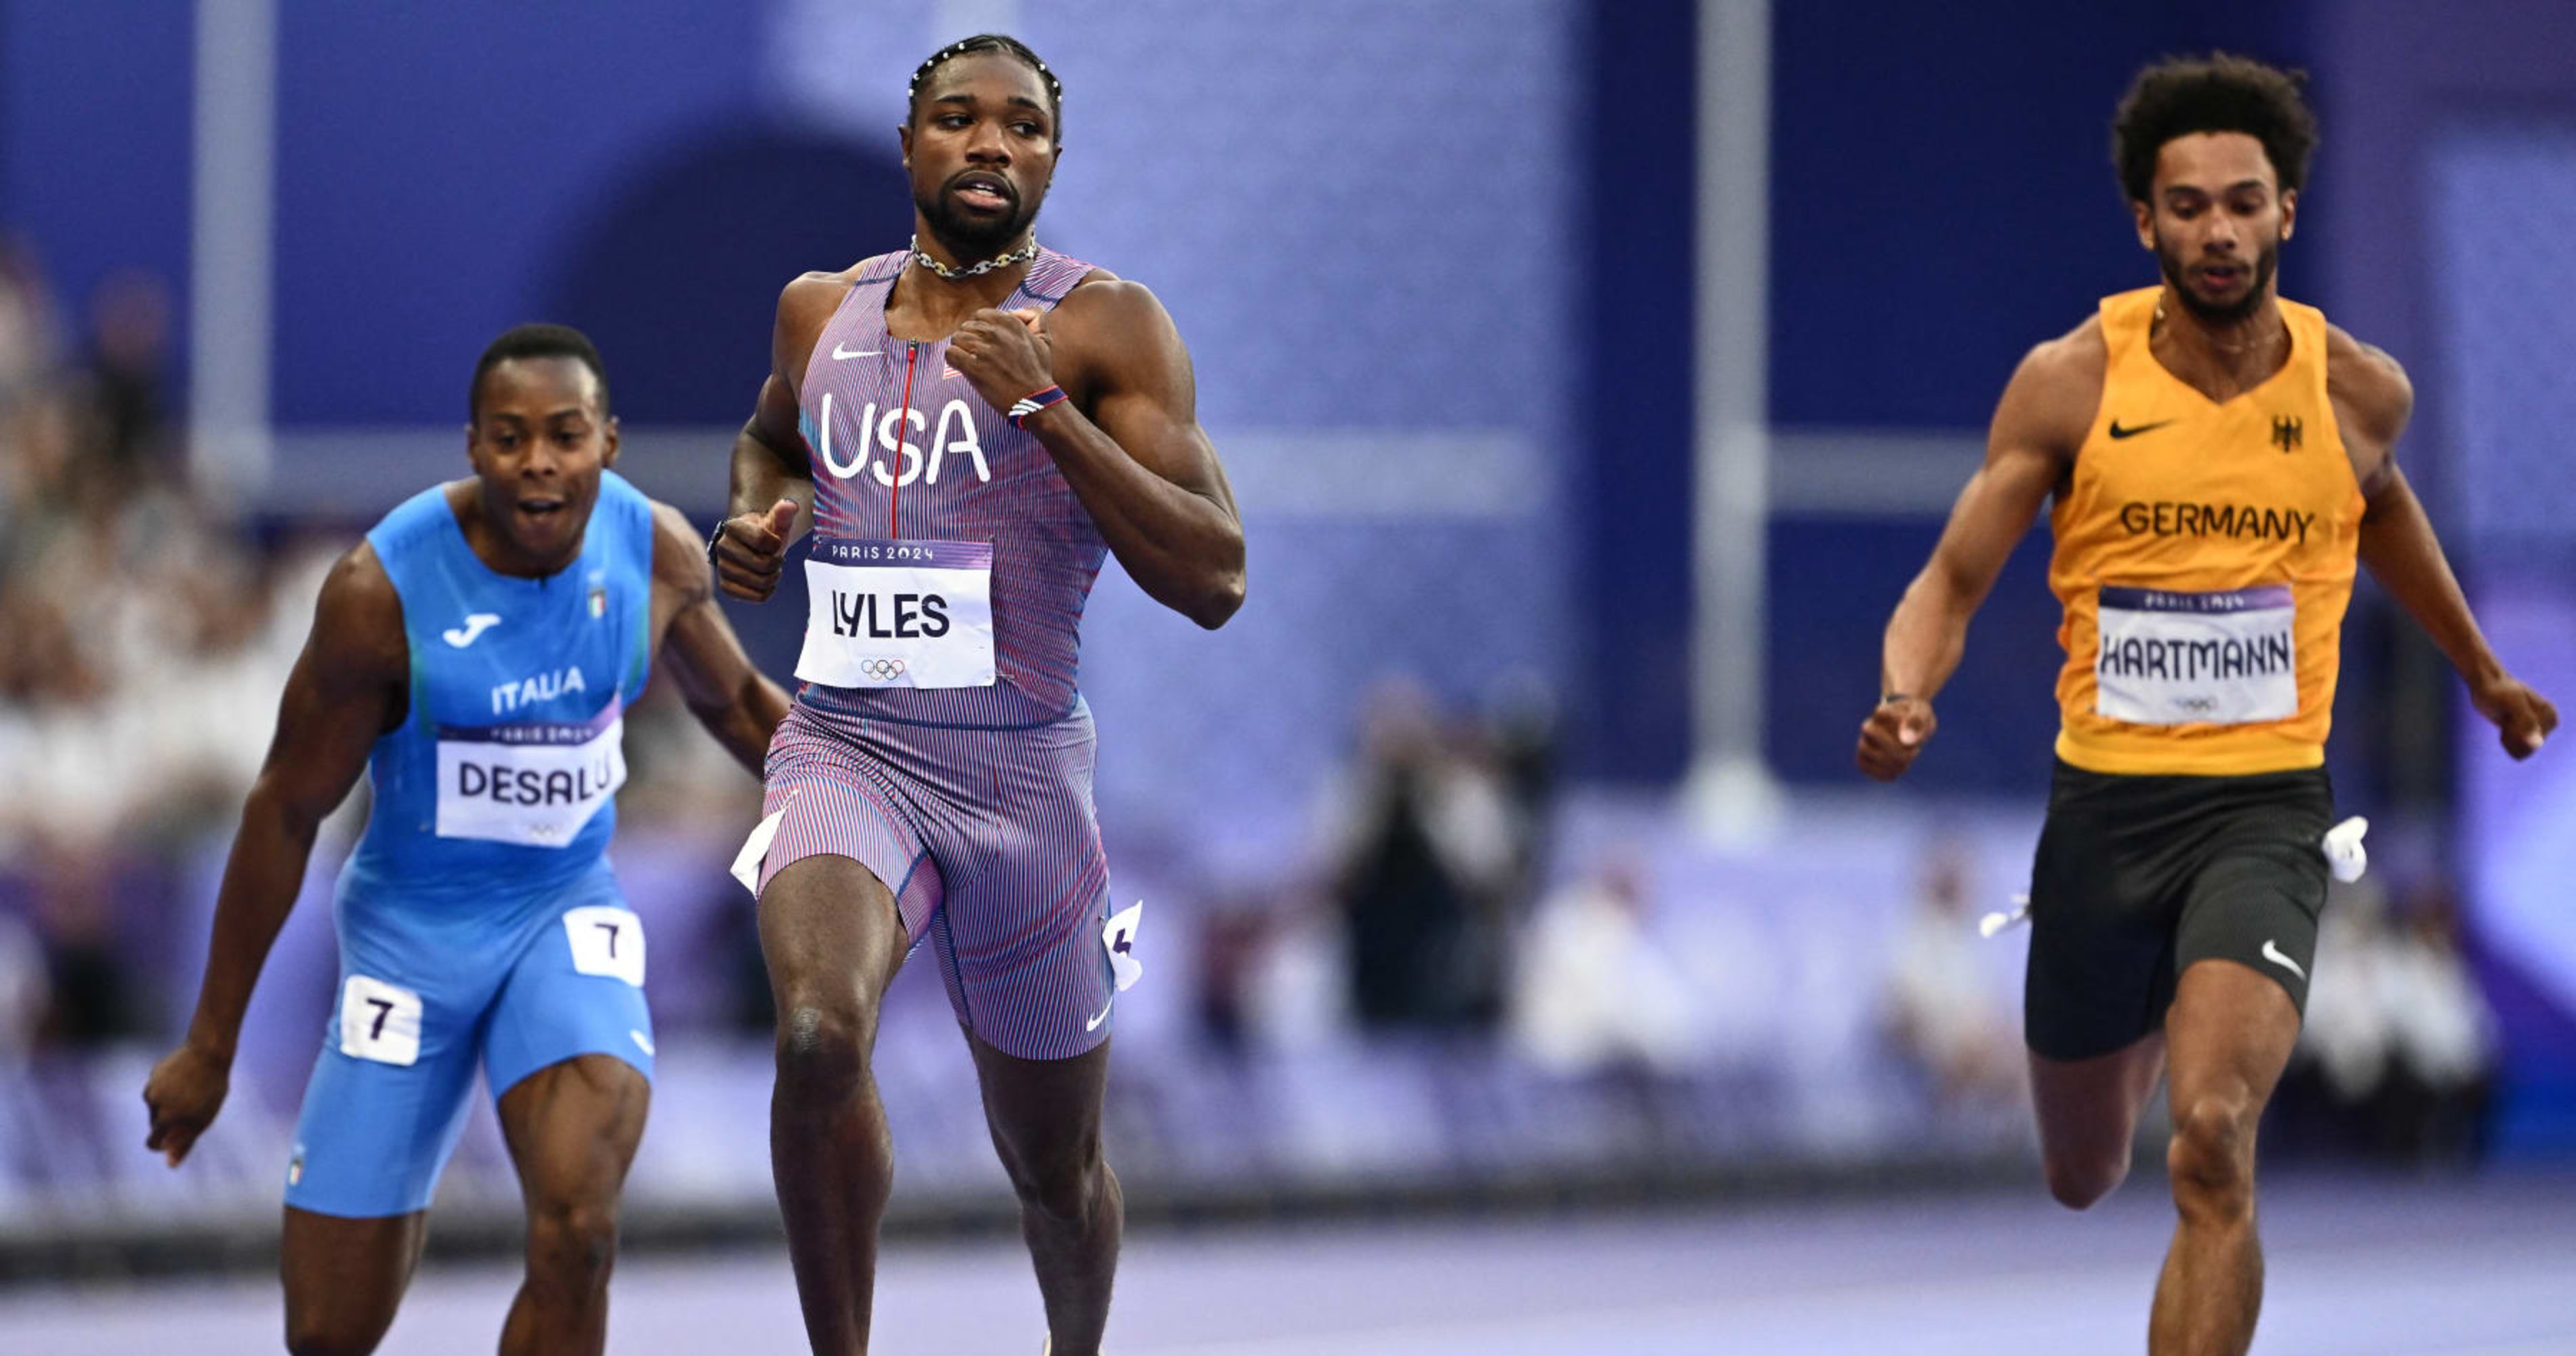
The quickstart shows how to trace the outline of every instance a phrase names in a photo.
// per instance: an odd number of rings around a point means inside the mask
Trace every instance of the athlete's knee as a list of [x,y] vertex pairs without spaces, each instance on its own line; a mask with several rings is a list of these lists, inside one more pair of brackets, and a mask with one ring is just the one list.
[[2044,1167],[2048,1191],[2058,1203],[2071,1210],[2084,1211],[2108,1196],[2123,1183],[2129,1167],[2129,1158],[2124,1152],[2079,1159],[2070,1155],[2051,1155],[2046,1159]]
[[344,1320],[289,1312],[286,1347],[291,1356],[367,1356],[375,1350],[383,1331],[381,1326],[364,1327],[354,1326]]
[[850,1005],[808,1000],[781,1004],[776,1040],[776,1059],[780,1090],[790,1095],[836,1096],[867,1076],[873,1025]]
[[1057,1223],[1073,1223],[1090,1219],[1103,1193],[1110,1189],[1112,1181],[1097,1137],[1088,1137],[1059,1150],[1014,1156],[1005,1164],[1021,1202]]
[[2187,1208],[2217,1209],[2239,1214],[2251,1209],[2254,1140],[2259,1110],[2243,1095],[2209,1094],[2196,1097],[2178,1110],[2167,1158],[2177,1202]]
[[613,1203],[562,1201],[542,1204],[531,1211],[529,1248],[531,1269],[541,1272],[559,1285],[593,1289],[604,1283],[614,1261],[618,1231],[617,1213]]

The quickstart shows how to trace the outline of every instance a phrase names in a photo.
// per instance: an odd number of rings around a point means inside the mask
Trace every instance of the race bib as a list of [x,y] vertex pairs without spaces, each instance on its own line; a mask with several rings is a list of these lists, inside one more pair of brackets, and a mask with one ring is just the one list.
[[626,909],[612,906],[586,906],[568,910],[562,917],[575,970],[581,974],[614,978],[640,988],[645,980],[646,943],[639,916]]
[[340,1051],[347,1056],[399,1066],[413,1066],[419,1056],[423,1003],[418,993],[361,975],[351,974],[345,981],[340,1009]]
[[436,836],[558,848],[570,843],[622,785],[627,774],[622,754],[622,700],[614,695],[600,713],[585,723],[527,723],[479,727],[439,726],[437,750],[439,784]]
[[2095,669],[2098,715],[2142,725],[2243,724],[2286,720],[2298,715],[2298,702],[2293,592],[2286,584],[2224,592],[2196,593],[2107,586],[2098,590],[2099,641]]
[[997,677],[990,602],[992,544],[981,542],[817,539],[806,563],[810,618],[795,676],[804,681],[840,688],[958,688],[992,686]]

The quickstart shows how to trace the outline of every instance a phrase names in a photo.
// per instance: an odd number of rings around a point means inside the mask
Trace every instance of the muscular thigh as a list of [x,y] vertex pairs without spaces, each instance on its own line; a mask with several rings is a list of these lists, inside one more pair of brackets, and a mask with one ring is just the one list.
[[864,998],[872,1005],[909,947],[921,939],[944,899],[944,873],[924,838],[922,786],[872,734],[873,722],[816,711],[799,703],[782,726],[768,761],[763,820],[754,837],[760,937],[779,1003]]
[[605,1207],[614,1201],[640,1142],[649,1109],[650,1084],[641,1071],[619,1059],[591,1053],[541,1068],[508,1088],[497,1100],[498,1118],[528,1199],[532,1205]]
[[1109,1051],[1106,1039],[1079,1055],[1059,1060],[1024,1060],[1001,1052],[970,1033],[969,1039],[989,1127],[998,1151],[1015,1176],[1098,1154]]
[[2283,986],[2269,975],[2231,960],[2204,960],[2184,971],[2166,1029],[2171,1062],[2170,1099],[2179,1118],[2208,1097],[2258,1115],[2274,1090],[2296,1042],[2301,1018]]
[[794,1021],[798,1012],[861,1014],[872,1029],[877,1007],[908,949],[908,938],[891,890],[867,865],[845,855],[823,854],[803,856],[773,876],[761,893],[757,917],[761,943],[781,1021]]

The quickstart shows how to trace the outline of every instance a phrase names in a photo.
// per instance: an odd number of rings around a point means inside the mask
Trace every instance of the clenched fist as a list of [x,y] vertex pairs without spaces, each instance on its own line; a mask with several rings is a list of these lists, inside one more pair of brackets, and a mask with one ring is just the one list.
[[1043,313],[1030,307],[1008,312],[988,308],[975,313],[959,326],[951,340],[948,362],[967,378],[984,400],[996,409],[1007,410],[1024,397],[1057,384],[1052,369],[1052,339],[1044,333]]
[[145,1148],[162,1153],[170,1166],[177,1167],[218,1113],[227,1096],[229,1084],[229,1059],[190,1043],[171,1053],[155,1066],[142,1093],[148,1109],[149,1129]]
[[2497,727],[2503,748],[2514,759],[2523,761],[2538,751],[2559,723],[2554,705],[2524,683],[2507,675],[2500,675],[2490,682],[2471,686],[2470,696],[2476,710]]
[[780,498],[765,514],[749,513],[727,519],[720,527],[710,552],[722,590],[729,596],[752,602],[767,601],[777,586],[798,508],[794,500]]
[[1878,781],[1892,781],[1905,773],[1938,726],[1930,701],[1897,694],[1881,701],[1861,728],[1856,760],[1861,770]]

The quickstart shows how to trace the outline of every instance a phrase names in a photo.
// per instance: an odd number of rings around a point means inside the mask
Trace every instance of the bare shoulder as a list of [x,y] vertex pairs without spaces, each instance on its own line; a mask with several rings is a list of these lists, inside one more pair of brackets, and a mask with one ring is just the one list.
[[1175,324],[1157,296],[1143,284],[1096,271],[1066,294],[1048,323],[1063,361],[1057,369],[1069,390],[1082,402],[1105,389],[1163,391],[1185,401],[1191,381],[1189,356]]
[[2038,343],[2026,354],[2014,378],[2052,387],[2066,386],[2097,397],[2107,371],[2107,343],[2098,314],[2086,318],[2081,324],[2064,334]]
[[371,543],[363,541],[335,562],[325,578],[318,597],[310,648],[335,679],[363,681],[406,673],[410,660],[400,597]]
[[2072,457],[2088,435],[2100,404],[2108,364],[2107,345],[2098,316],[2092,316],[2065,334],[2039,343],[2026,353],[2014,373],[1995,414],[1995,439]]
[[2329,397],[2358,423],[2360,431],[2382,443],[2393,443],[2411,414],[2414,397],[2411,382],[2401,364],[2384,350],[2362,341],[2337,326],[2327,326],[2327,380]]
[[712,570],[705,553],[705,536],[679,509],[659,501],[651,501],[654,536],[653,575],[655,588],[674,590],[688,599],[712,592]]
[[778,325],[782,333],[795,329],[820,330],[858,276],[861,265],[835,271],[808,271],[790,281],[782,292],[777,311]]
[[1076,284],[1057,305],[1056,314],[1085,328],[1098,328],[1132,336],[1138,326],[1169,327],[1171,319],[1157,296],[1146,285],[1096,269]]

